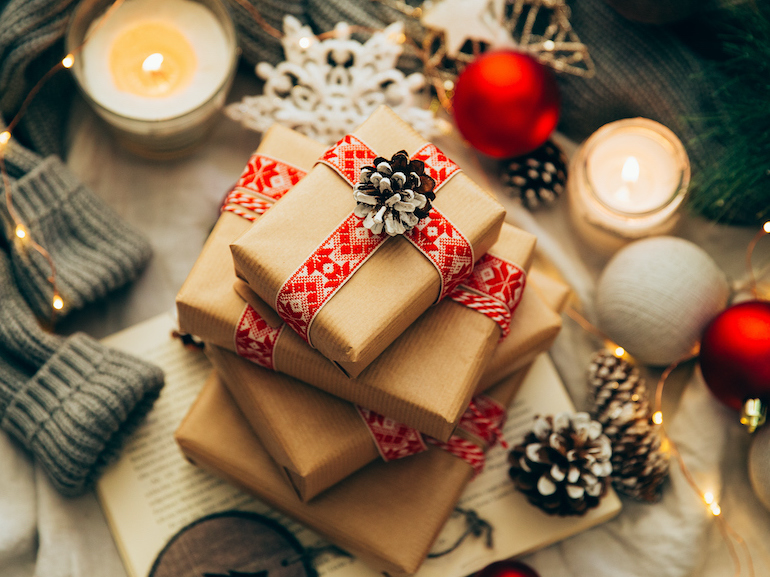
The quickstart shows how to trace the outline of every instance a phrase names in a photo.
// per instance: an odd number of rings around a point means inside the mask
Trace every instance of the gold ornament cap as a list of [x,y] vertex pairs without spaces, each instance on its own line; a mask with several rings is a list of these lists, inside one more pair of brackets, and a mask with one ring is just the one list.
[[767,404],[763,401],[756,398],[745,400],[741,413],[740,422],[747,427],[749,433],[753,433],[761,426],[765,423],[767,412]]

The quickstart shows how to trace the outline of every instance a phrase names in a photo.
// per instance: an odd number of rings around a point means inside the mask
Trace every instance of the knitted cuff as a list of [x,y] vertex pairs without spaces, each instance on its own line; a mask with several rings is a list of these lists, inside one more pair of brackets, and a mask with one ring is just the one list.
[[70,337],[39,371],[13,397],[0,424],[30,450],[60,492],[69,496],[81,494],[92,484],[102,469],[117,453],[125,437],[145,415],[158,395],[163,383],[162,370],[121,352],[107,348],[80,332]]
[[[31,171],[17,181],[14,192],[14,206],[35,240],[49,251],[56,266],[57,285],[66,310],[76,309],[105,296],[109,292],[133,280],[151,256],[151,249],[147,241],[127,225],[100,199],[83,186],[56,156],[50,156],[42,161]],[[51,271],[45,259],[35,251],[19,249],[17,242],[11,252],[17,284],[35,313],[42,318],[50,316],[53,291],[48,279]]]

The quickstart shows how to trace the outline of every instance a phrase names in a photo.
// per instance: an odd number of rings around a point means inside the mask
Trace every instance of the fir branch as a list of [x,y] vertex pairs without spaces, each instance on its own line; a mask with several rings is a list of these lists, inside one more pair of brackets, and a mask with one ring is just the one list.
[[717,15],[725,23],[720,36],[721,48],[726,57],[723,61],[712,64],[708,74],[719,80],[713,83],[718,86],[715,96],[723,104],[720,113],[704,119],[709,129],[699,138],[724,146],[722,154],[695,176],[691,196],[691,207],[711,219],[730,224],[749,225],[761,224],[770,218],[770,107],[767,102],[770,91],[770,2],[751,2],[727,9],[727,19]]

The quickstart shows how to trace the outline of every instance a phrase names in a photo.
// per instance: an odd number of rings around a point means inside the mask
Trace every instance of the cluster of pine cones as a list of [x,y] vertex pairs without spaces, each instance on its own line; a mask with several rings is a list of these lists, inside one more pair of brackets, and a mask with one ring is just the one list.
[[668,457],[661,447],[661,427],[653,423],[644,380],[640,378],[638,368],[609,351],[601,351],[594,356],[588,369],[588,380],[593,409],[590,413],[565,414],[536,418],[532,431],[509,454],[509,473],[517,488],[523,492],[531,502],[550,514],[565,515],[579,515],[598,505],[610,483],[620,492],[642,501],[653,502],[660,498],[661,485],[668,473]]

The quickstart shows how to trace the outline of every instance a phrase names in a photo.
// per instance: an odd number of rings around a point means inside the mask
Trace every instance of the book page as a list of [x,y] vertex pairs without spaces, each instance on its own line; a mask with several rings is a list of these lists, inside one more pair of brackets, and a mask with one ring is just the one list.
[[[212,370],[203,352],[187,349],[170,334],[176,324],[171,315],[162,315],[104,339],[104,343],[159,365],[165,372],[166,384],[158,400],[145,421],[130,438],[119,461],[109,468],[97,484],[97,492],[130,577],[146,577],[157,555],[171,537],[189,523],[208,514],[230,509],[250,510],[274,519],[288,529],[306,546],[321,547],[328,544],[314,533],[236,488],[187,462],[176,445],[173,435]],[[421,577],[461,577],[476,571],[494,561],[517,555],[550,544],[599,523],[620,510],[619,499],[611,492],[599,508],[582,517],[564,519],[549,517],[531,505],[515,490],[507,475],[506,450],[499,446],[489,451],[485,471],[469,484],[457,506],[474,510],[494,526],[494,548],[486,549],[483,539],[469,537],[458,549],[443,557],[427,560],[417,575]],[[529,428],[534,415],[574,410],[549,357],[542,354],[532,367],[509,413],[504,433],[509,444],[515,443]],[[374,577],[380,575],[357,559],[326,553],[318,559],[317,567],[320,577]],[[434,551],[446,550],[465,529],[464,519],[450,518],[434,547]]]

